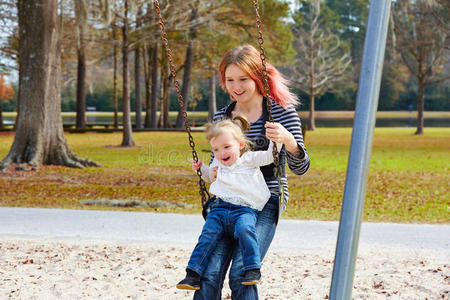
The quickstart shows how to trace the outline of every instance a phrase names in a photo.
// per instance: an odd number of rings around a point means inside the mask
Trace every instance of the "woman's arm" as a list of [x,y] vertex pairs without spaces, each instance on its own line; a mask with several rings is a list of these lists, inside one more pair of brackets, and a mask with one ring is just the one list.
[[267,137],[273,141],[283,143],[287,154],[287,162],[289,167],[294,174],[301,175],[307,172],[311,163],[303,141],[303,135],[302,135],[300,119],[294,108],[290,108],[285,110],[279,107],[282,111],[279,111],[279,113],[275,123],[265,123]]

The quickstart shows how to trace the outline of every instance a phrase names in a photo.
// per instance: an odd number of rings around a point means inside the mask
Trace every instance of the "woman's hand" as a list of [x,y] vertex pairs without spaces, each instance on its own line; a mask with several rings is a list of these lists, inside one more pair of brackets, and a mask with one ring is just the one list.
[[265,125],[267,138],[276,143],[286,144],[288,142],[293,138],[292,134],[281,124],[280,123],[276,123],[266,122]]
[[197,171],[198,170],[199,170],[203,164],[201,160],[199,160],[196,162],[193,158],[192,163],[192,168],[196,173]]
[[293,155],[297,155],[300,151],[300,150],[294,137],[291,132],[288,131],[282,124],[274,122],[275,123],[267,122],[265,124],[266,134],[267,138],[275,143],[279,143],[284,144],[287,151]]

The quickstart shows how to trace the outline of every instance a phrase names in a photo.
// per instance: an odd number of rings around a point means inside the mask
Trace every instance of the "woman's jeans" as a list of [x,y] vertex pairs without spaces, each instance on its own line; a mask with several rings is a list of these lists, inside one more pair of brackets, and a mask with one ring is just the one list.
[[[224,236],[218,243],[216,248],[210,256],[209,263],[203,274],[201,282],[201,289],[195,292],[194,296],[194,300],[220,300],[223,283],[231,259],[233,259],[229,276],[230,287],[232,291],[232,299],[237,300],[253,300],[258,299],[257,285],[246,286],[241,284],[244,273],[244,266],[240,246],[231,238]],[[262,211],[258,213],[256,225],[256,231],[261,260],[263,259],[272,241],[275,232],[278,213],[278,196],[272,196]]]
[[218,241],[225,235],[233,236],[239,242],[239,247],[242,251],[244,270],[256,269],[260,269],[260,256],[255,226],[257,214],[257,211],[249,207],[235,205],[224,201],[219,198],[211,205],[211,210],[208,214],[201,234],[189,261],[187,268],[201,275],[207,266],[211,254],[216,248]]

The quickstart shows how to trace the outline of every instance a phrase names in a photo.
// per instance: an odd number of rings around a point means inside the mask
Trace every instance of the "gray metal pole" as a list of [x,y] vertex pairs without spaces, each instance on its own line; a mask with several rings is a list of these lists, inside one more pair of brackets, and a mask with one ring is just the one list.
[[330,294],[330,300],[344,300],[351,299],[355,266],[365,194],[369,161],[371,152],[373,132],[375,125],[375,117],[377,108],[385,48],[391,0],[372,0],[370,4],[368,24],[364,47],[364,52],[357,99],[347,172],[339,229]]

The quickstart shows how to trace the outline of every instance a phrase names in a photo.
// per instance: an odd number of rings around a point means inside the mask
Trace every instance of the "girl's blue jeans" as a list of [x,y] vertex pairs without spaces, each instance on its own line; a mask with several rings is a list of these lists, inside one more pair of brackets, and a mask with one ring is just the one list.
[[[244,265],[240,247],[233,239],[223,236],[210,256],[208,264],[202,276],[201,285],[201,289],[195,292],[193,300],[220,300],[224,279],[231,260],[232,263],[229,275],[229,282],[232,293],[232,300],[257,300],[258,296],[257,285],[246,286],[241,284],[244,273]],[[256,230],[257,238],[261,260],[263,259],[272,241],[275,232],[278,214],[278,196],[272,196],[262,211],[257,213]]]
[[219,198],[211,205],[211,210],[208,214],[197,244],[190,258],[187,268],[201,275],[207,266],[211,254],[216,248],[218,242],[225,234],[233,237],[239,242],[239,247],[242,251],[244,270],[256,269],[260,269],[260,256],[255,226],[256,221],[257,211],[251,208],[232,204],[224,201]]

